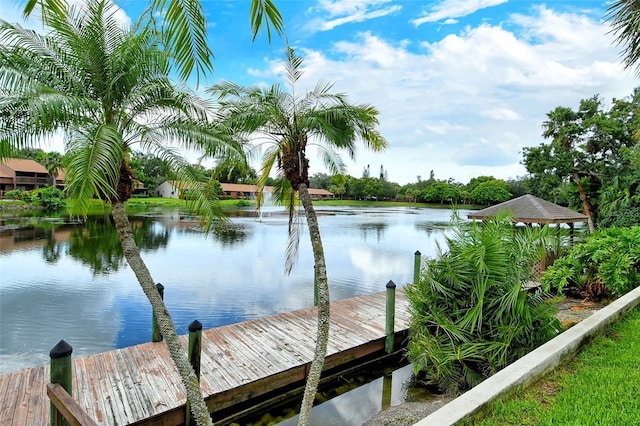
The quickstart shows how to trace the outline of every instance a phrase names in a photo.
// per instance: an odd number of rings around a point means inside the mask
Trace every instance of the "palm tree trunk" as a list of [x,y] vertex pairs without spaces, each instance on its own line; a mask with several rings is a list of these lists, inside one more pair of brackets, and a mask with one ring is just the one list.
[[154,280],[140,255],[140,251],[135,242],[131,226],[127,216],[123,202],[112,202],[112,214],[126,260],[136,276],[144,292],[151,304],[159,326],[169,351],[171,357],[180,375],[186,390],[187,397],[191,403],[191,409],[198,426],[213,426],[210,415],[201,392],[198,380],[189,362],[185,351],[178,338],[173,321],[164,303],[157,290]]
[[577,173],[574,173],[573,176],[574,181],[576,184],[579,191],[579,196],[583,204],[584,213],[588,218],[588,226],[591,234],[595,233],[595,226],[593,220],[593,216],[590,204],[586,195],[586,193],[579,176]]
[[326,355],[329,336],[330,314],[330,301],[325,259],[317,217],[305,183],[301,183],[298,188],[300,199],[304,208],[308,225],[315,265],[315,279],[317,284],[318,302],[318,324],[316,346],[314,356],[307,379],[299,417],[298,425],[308,425],[310,417]]

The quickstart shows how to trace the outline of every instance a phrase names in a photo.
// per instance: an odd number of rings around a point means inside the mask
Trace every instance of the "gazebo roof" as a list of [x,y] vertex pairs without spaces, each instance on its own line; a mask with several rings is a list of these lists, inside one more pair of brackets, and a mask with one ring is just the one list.
[[483,220],[495,217],[502,212],[506,212],[513,217],[514,222],[547,224],[550,223],[563,223],[588,222],[588,216],[528,194],[522,196],[491,207],[486,208],[468,215],[468,219],[476,219]]

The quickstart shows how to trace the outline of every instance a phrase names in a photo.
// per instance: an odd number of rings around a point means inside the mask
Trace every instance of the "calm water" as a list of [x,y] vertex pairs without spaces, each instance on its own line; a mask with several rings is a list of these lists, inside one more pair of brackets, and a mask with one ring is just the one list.
[[[47,363],[49,350],[62,338],[72,345],[76,357],[150,341],[151,314],[149,304],[122,255],[115,232],[105,217],[95,217],[83,224],[31,219],[35,226],[23,228],[25,221],[3,220],[0,235],[0,373]],[[309,306],[313,304],[313,260],[306,226],[301,234],[299,260],[290,276],[284,275],[284,262],[287,239],[287,217],[279,210],[267,210],[259,221],[249,213],[244,217],[233,217],[231,231],[205,237],[194,222],[187,220],[177,211],[156,211],[133,215],[131,219],[142,254],[155,280],[165,285],[165,299],[180,334],[186,333],[188,324],[196,319],[208,328]],[[390,279],[402,286],[412,279],[414,252],[419,249],[423,255],[434,255],[437,242],[443,240],[451,215],[450,210],[399,208],[332,208],[318,208],[319,220],[325,252],[332,300],[381,291]]]

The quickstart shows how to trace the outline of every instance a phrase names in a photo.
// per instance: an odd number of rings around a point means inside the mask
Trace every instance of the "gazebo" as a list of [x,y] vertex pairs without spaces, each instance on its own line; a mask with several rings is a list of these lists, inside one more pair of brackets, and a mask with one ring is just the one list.
[[[570,229],[570,241],[573,242],[574,226],[575,222],[588,222],[588,216],[529,194],[516,198],[478,211],[467,215],[468,219],[481,220],[487,220],[495,217],[502,213],[507,213],[511,215],[514,223],[523,223],[527,225],[536,224],[544,225],[549,224],[567,224]],[[546,258],[538,268],[540,272],[546,268]]]
[[512,216],[515,223],[536,224],[556,224],[567,223],[572,230],[575,222],[588,222],[588,217],[583,214],[547,201],[529,194],[516,198],[478,211],[468,215],[468,219],[486,220],[497,216],[503,212],[507,212]]

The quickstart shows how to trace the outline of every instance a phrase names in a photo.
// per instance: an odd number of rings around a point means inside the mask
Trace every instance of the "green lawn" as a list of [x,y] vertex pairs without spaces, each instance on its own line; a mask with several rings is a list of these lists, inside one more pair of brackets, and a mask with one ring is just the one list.
[[529,387],[517,392],[506,399],[493,402],[482,417],[466,423],[470,425],[616,425],[640,425],[640,309],[635,309],[626,316],[623,321],[614,325],[608,334],[597,338],[572,360]]

